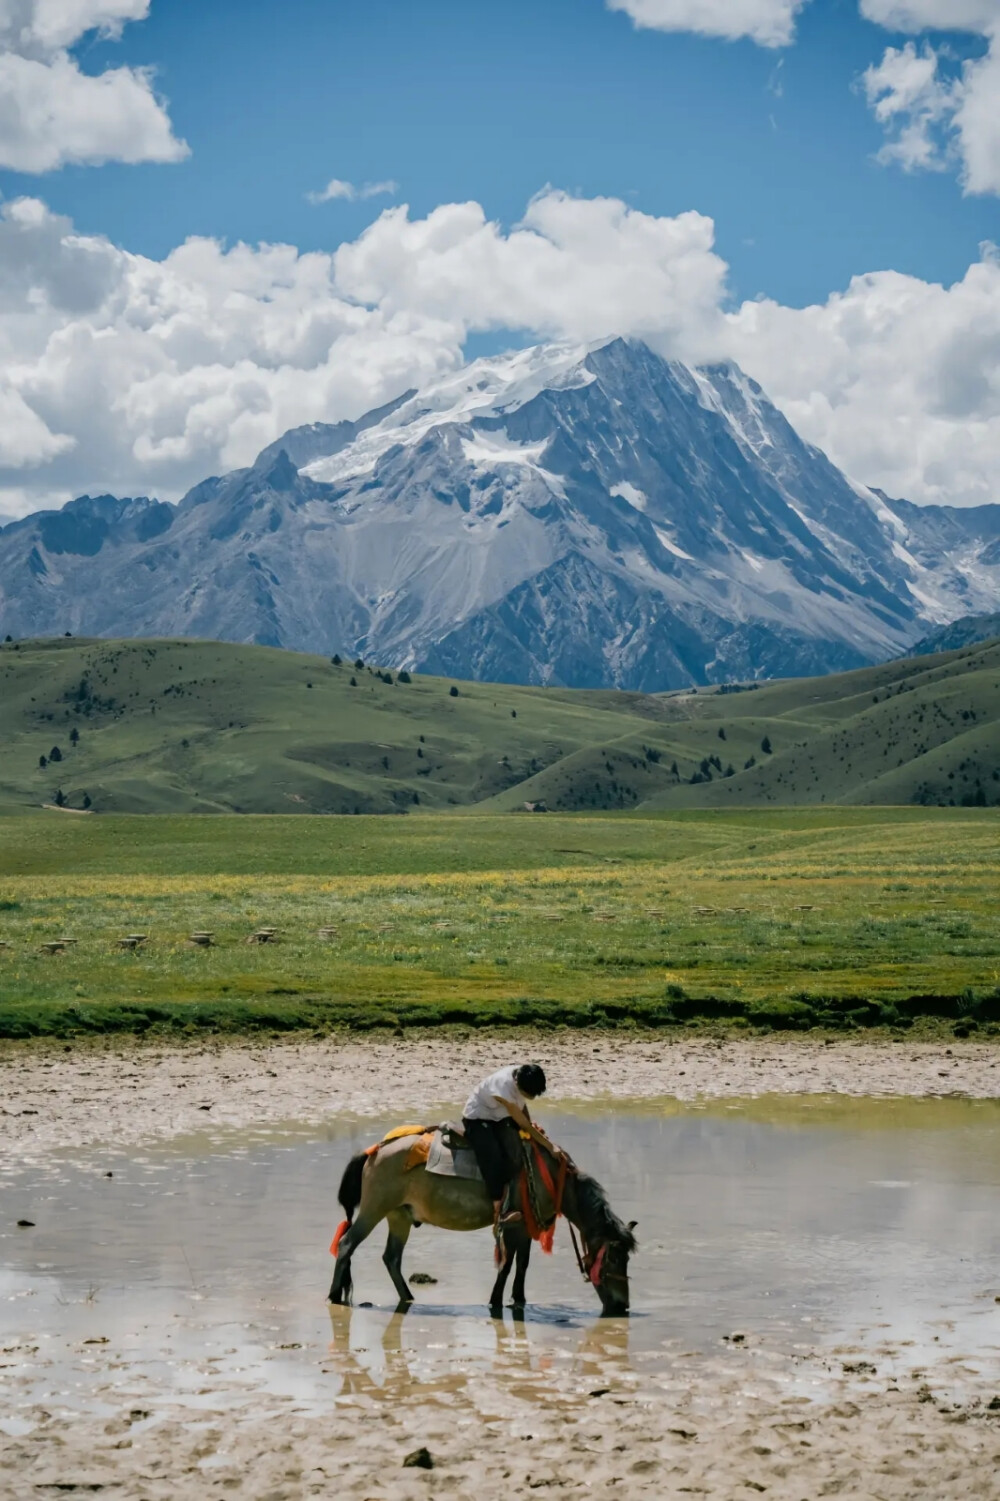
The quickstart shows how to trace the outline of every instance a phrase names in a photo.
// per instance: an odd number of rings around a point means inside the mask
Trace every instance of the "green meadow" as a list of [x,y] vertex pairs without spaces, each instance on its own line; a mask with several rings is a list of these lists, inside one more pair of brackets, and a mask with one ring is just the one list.
[[[628,814],[414,813],[407,817],[77,815],[54,811],[0,818],[0,1037],[73,1036],[112,1031],[190,1035],[205,1030],[402,1027],[440,1023],[761,1028],[947,1027],[961,1035],[1000,1032],[1000,812],[991,809],[817,808],[684,810]],[[246,941],[265,926],[278,931],[265,945]],[[118,946],[132,934],[148,935],[133,951]],[[189,939],[200,930],[213,934],[208,948]]]

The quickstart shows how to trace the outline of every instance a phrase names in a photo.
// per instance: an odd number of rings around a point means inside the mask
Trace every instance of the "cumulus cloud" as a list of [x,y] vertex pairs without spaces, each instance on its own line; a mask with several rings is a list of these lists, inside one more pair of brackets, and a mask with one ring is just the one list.
[[18,513],[83,490],[176,497],[203,477],[251,462],[259,450],[291,425],[353,417],[460,363],[464,341],[473,331],[508,330],[590,342],[618,334],[643,337],[663,353],[692,361],[733,357],[762,382],[798,428],[856,477],[912,499],[969,503],[1000,497],[1000,266],[991,252],[950,289],[887,272],[861,278],[824,304],[800,310],[760,301],[726,313],[726,266],[714,251],[712,221],[694,212],[671,218],[646,215],[615,199],[582,199],[549,189],[533,201],[521,223],[505,231],[473,203],[443,205],[422,219],[393,207],[333,255],[278,245],[224,247],[211,239],[191,239],[160,260],[129,254],[102,238],[77,235],[70,223],[31,198],[4,205],[0,213],[0,509]]
[[881,63],[866,70],[861,82],[876,118],[889,134],[889,139],[878,155],[882,163],[897,162],[907,170],[944,170],[952,150],[949,137],[958,103],[958,85],[943,78],[940,73],[938,54],[927,44],[920,51],[912,41],[900,49],[888,47]]
[[307,200],[315,205],[338,200],[352,201],[367,200],[380,196],[393,196],[399,191],[399,184],[392,180],[371,182],[358,187],[348,181],[334,178],[329,181],[324,189],[306,193]]
[[70,164],[93,164],[107,162],[178,161],[189,153],[186,144],[175,138],[166,109],[154,93],[150,69],[123,67],[86,75],[68,49],[91,31],[116,38],[126,22],[140,20],[148,14],[150,0],[0,0],[0,166],[28,173],[46,172]]
[[887,28],[918,33],[925,30],[964,30],[986,36],[989,44],[985,55],[965,60],[958,75],[949,76],[944,66],[949,54],[926,43],[919,49],[910,41],[902,48],[887,48],[881,63],[866,71],[862,82],[877,119],[886,128],[888,139],[879,159],[898,162],[907,170],[923,169],[940,170],[957,161],[965,190],[973,194],[1000,193],[1000,8],[996,0],[861,0],[862,14]]
[[606,0],[610,9],[623,11],[630,15],[637,26],[669,32],[688,32],[731,40],[747,37],[764,47],[787,46],[794,38],[796,16],[809,0]]
[[989,53],[980,61],[966,64],[961,95],[955,114],[955,127],[958,133],[964,165],[964,183],[968,193],[1000,193],[1000,22],[993,33]]
[[947,287],[889,271],[855,278],[847,290],[804,310],[785,308],[772,301],[749,302],[728,319],[732,354],[759,379],[802,435],[826,451],[855,478],[911,500],[966,505],[1000,501],[1000,260],[990,247],[959,283]]
[[337,285],[352,298],[393,315],[416,309],[443,322],[457,320],[464,330],[523,329],[544,336],[588,340],[624,332],[667,339],[679,354],[702,350],[717,322],[727,268],[713,251],[713,221],[693,211],[673,218],[648,216],[614,199],[582,199],[549,189],[534,200],[521,223],[505,235],[477,203],[445,205],[414,221],[405,207],[387,211],[355,241],[340,247],[333,260]]

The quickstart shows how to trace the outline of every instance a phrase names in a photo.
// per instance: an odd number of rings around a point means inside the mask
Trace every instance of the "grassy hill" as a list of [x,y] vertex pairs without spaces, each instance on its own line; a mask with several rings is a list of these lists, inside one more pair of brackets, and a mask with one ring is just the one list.
[[1000,804],[1000,642],[831,677],[660,695],[548,690],[417,677],[266,648],[188,641],[113,642],[57,639],[0,646],[0,813],[61,802],[75,812],[387,813],[475,806],[500,813],[540,802],[553,812],[808,804]]

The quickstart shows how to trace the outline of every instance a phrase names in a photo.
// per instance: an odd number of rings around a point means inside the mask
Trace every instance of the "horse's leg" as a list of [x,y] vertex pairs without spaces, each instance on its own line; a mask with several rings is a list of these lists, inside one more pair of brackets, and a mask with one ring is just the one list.
[[391,1277],[401,1302],[409,1303],[413,1302],[413,1296],[403,1276],[402,1269],[402,1257],[412,1226],[412,1217],[408,1209],[400,1209],[392,1212],[387,1216],[389,1233],[382,1259]]
[[328,1299],[331,1304],[342,1304],[349,1301],[352,1286],[351,1259],[355,1251],[372,1232],[378,1223],[377,1219],[367,1220],[362,1212],[343,1235],[338,1251],[333,1278]]
[[515,1226],[502,1229],[502,1241],[503,1259],[490,1295],[489,1304],[491,1311],[496,1312],[502,1308],[503,1297],[507,1281],[514,1263],[514,1254],[515,1236],[524,1234],[523,1229],[519,1232]]
[[530,1237],[522,1232],[518,1239],[515,1252],[516,1256],[515,1276],[512,1291],[512,1305],[516,1308],[523,1308],[526,1300],[525,1289],[525,1283],[530,1257],[532,1243]]

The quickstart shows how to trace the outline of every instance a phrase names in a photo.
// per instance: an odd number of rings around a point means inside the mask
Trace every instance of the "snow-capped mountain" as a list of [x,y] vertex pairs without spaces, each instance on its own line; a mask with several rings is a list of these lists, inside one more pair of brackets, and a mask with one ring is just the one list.
[[41,513],[0,530],[0,629],[13,634],[186,635],[360,654],[383,663],[476,678],[652,690],[706,681],[830,671],[896,655],[934,624],[1000,607],[1000,505],[967,511],[909,506],[854,484],[797,435],[756,384],[732,364],[696,369],[662,359],[641,343],[616,340],[596,349],[544,346],[474,363],[357,421],[295,429],[263,452],[252,468],[202,482],[176,508],[145,500],[79,499],[57,513]]

